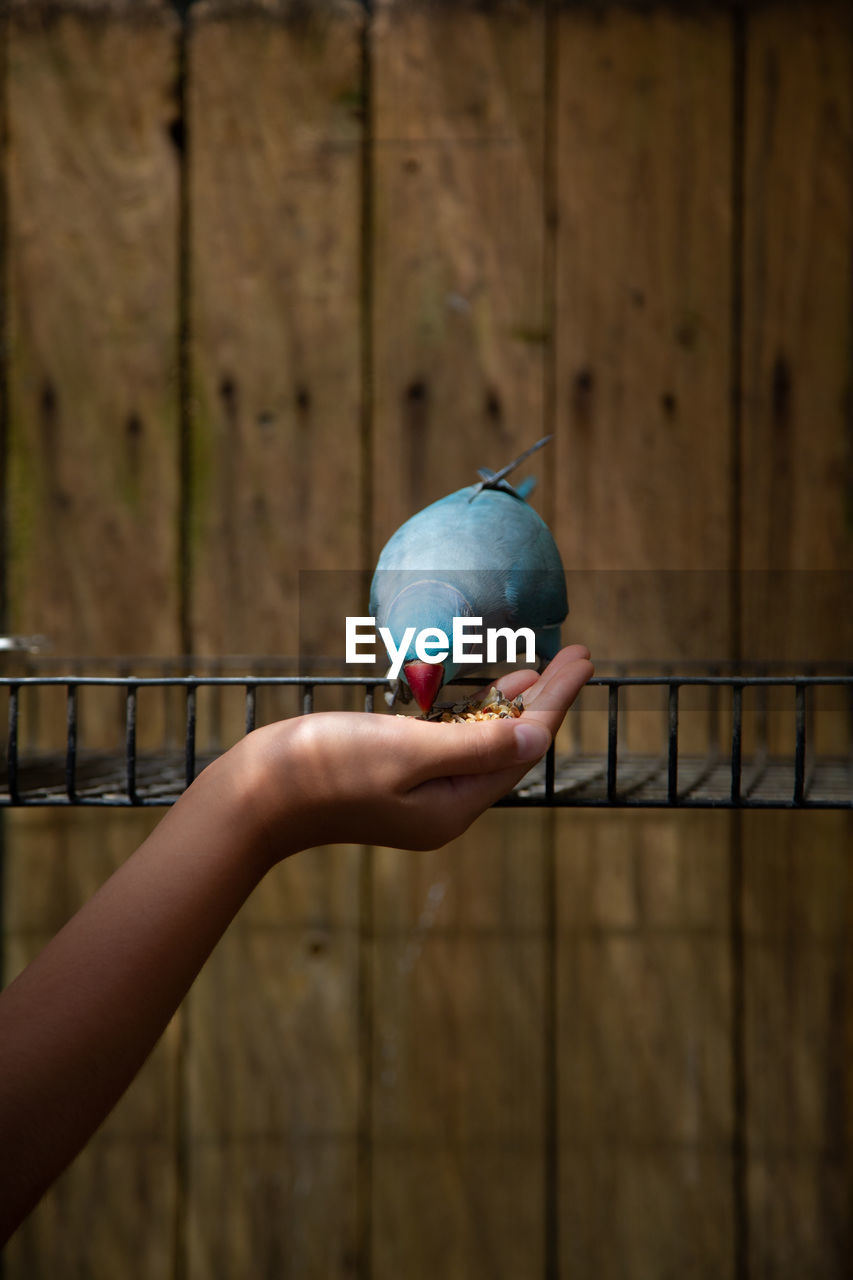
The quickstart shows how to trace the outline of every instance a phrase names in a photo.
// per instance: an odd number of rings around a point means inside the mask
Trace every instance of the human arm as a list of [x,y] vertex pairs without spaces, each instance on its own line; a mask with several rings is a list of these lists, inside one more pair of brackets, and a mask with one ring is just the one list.
[[[253,732],[202,773],[152,833],[0,997],[0,1239],[5,1239],[94,1131],[136,1074],[225,928],[270,867],[296,850],[336,841],[415,847],[437,847],[462,832],[482,811],[513,786],[543,752],[592,667],[579,646],[563,651],[540,678],[531,672],[516,672],[501,683],[511,695],[525,689],[526,709],[521,719],[446,726],[389,716],[325,712],[268,726]],[[517,735],[518,725],[540,729],[540,737],[519,754]]]

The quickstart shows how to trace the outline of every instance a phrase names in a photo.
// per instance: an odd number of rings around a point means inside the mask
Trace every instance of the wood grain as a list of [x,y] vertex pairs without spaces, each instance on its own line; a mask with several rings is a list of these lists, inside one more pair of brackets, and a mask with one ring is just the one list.
[[317,1278],[346,1273],[356,1249],[356,1168],[360,1065],[358,1053],[358,932],[352,922],[314,917],[298,919],[294,925],[233,926],[199,977],[189,1003],[188,1129],[190,1140],[187,1231],[189,1276],[275,1274],[298,1264],[298,1274]]
[[[297,654],[299,643],[299,572],[359,568],[362,494],[360,463],[360,243],[362,103],[359,6],[349,3],[303,19],[250,10],[195,17],[189,37],[188,90],[190,136],[192,443],[192,629],[195,649],[204,653]],[[312,635],[303,638],[308,654],[324,653],[321,615]],[[335,615],[347,604],[328,592]]]
[[[544,320],[544,26],[538,6],[497,4],[484,13],[474,6],[380,3],[373,23],[374,97],[373,124],[374,214],[372,227],[374,387],[374,552],[378,551],[397,526],[425,504],[476,480],[478,466],[500,467],[543,434]],[[541,477],[539,462],[528,469]]]
[[849,1119],[851,1088],[850,1046],[853,1011],[849,978],[853,961],[849,927],[853,913],[853,884],[849,864],[853,825],[846,814],[790,815],[784,824],[778,815],[743,814],[745,967],[744,998],[748,1158],[749,1262],[758,1274],[787,1275],[791,1269],[823,1277],[842,1277],[846,1270],[850,1244],[849,1196],[851,1131]]
[[[175,653],[178,642],[178,404],[175,388],[177,341],[178,168],[170,129],[175,117],[176,27],[173,13],[159,6],[116,17],[28,7],[8,18],[7,257],[10,625],[16,632],[45,635],[61,657]],[[107,1123],[19,1231],[5,1253],[5,1276],[163,1276],[171,1265],[175,1204],[175,1085],[177,1034],[171,1029]],[[50,813],[6,815],[4,911],[10,966],[20,967],[148,833],[155,818],[149,813]],[[86,733],[102,741],[119,727],[116,704],[87,702]],[[47,699],[28,725],[37,738],[48,730],[54,713]]]
[[167,14],[138,21],[98,21],[63,13],[50,19],[13,18],[9,38],[9,316],[12,357],[9,372],[10,436],[10,625],[21,634],[45,634],[57,653],[96,655],[173,652],[177,594],[177,401],[174,388],[177,334],[177,167],[168,128],[174,116],[175,28]]
[[[850,385],[853,344],[853,174],[851,170],[853,28],[849,6],[823,3],[763,8],[750,15],[746,28],[746,129],[744,147],[744,388],[742,416],[743,640],[746,653],[794,664],[850,659],[849,609],[853,548],[850,499]],[[850,871],[851,825],[846,814],[742,816],[743,1024],[747,1156],[748,1258],[751,1275],[842,1277],[852,1249],[849,1212],[851,1060],[850,930],[853,914]],[[791,738],[790,716],[770,724],[778,744]]]
[[[731,165],[732,55],[729,22],[721,13],[616,7],[600,12],[566,6],[559,12],[556,114],[556,534],[570,574],[572,637],[590,645],[600,673],[614,661],[670,663],[727,659],[731,640],[728,576],[732,553],[731,314]],[[722,815],[560,814],[556,817],[558,1182],[557,1247],[560,1275],[631,1277],[670,1274],[710,1277],[729,1274],[733,1252],[731,1136],[728,820]],[[623,697],[620,712],[627,746],[660,752],[664,746],[664,705],[641,689]],[[682,717],[686,736],[707,737],[707,709],[698,703]]]
[[556,396],[557,404],[556,481],[558,538],[568,570],[597,570],[583,585],[597,595],[594,611],[575,599],[575,612],[584,614],[583,637],[600,659],[705,660],[728,656],[730,619],[722,575],[730,568],[732,459],[729,402],[731,347],[731,104],[732,58],[728,22],[708,10],[685,17],[664,8],[640,14],[615,8],[597,16],[584,8],[560,14],[556,141],[558,207]]
[[545,990],[543,816],[503,813],[486,814],[466,836],[437,853],[415,854],[377,849],[374,903],[372,1089],[373,1264],[375,1276],[477,1275],[532,1277],[541,1274],[544,1256],[545,1102],[546,1009]]
[[850,292],[853,258],[850,223],[853,210],[848,142],[853,116],[849,72],[851,25],[843,6],[824,3],[793,6],[783,13],[757,14],[749,21],[745,150],[743,478],[742,494],[743,646],[747,657],[791,663],[848,661],[853,641],[848,604],[853,583],[853,509],[851,505],[850,374],[853,322]]
[[559,826],[557,852],[558,934],[558,1078],[560,1130],[560,1245],[561,1275],[643,1276],[664,1271],[700,1276],[727,1274],[732,1254],[730,1037],[731,1033],[727,850],[729,815],[574,814]]
[[355,1202],[356,1172],[353,1149],[346,1164],[338,1137],[283,1142],[278,1134],[228,1146],[219,1141],[199,1147],[193,1161],[193,1193],[188,1209],[187,1234],[189,1251],[194,1260],[192,1273],[213,1280],[226,1280],[249,1274],[261,1277],[297,1276],[315,1280],[356,1275],[355,1228],[351,1210]]

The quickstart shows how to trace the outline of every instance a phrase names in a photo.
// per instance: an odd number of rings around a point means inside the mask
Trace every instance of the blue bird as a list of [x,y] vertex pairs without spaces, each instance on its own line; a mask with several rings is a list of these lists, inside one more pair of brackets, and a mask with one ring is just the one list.
[[[454,492],[416,513],[393,534],[379,556],[370,591],[370,612],[380,630],[386,628],[386,647],[392,662],[391,675],[400,672],[423,712],[429,712],[442,685],[451,682],[464,665],[434,637],[428,638],[427,662],[416,646],[421,633],[439,631],[451,639],[454,619],[481,619],[480,626],[468,623],[465,653],[488,656],[475,638],[478,631],[527,628],[532,631],[539,663],[550,660],[560,648],[560,627],[568,612],[564,571],[559,552],[547,525],[525,500],[536,482],[530,478],[514,489],[505,478],[519,463],[550,440],[548,435],[497,472],[480,468],[481,482]],[[512,648],[506,647],[503,654],[515,661]]]

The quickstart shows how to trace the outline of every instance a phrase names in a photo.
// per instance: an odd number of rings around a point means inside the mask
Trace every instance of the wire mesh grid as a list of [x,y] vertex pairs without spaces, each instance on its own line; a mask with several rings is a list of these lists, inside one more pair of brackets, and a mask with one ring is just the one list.
[[[552,750],[499,806],[662,808],[853,808],[853,672],[827,675],[672,674],[596,676],[582,692]],[[386,710],[387,678],[330,675],[240,675],[13,676],[0,678],[8,703],[8,734],[0,759],[0,806],[164,806],[173,803],[203,767],[259,722],[259,699],[273,695],[289,699],[284,714],[314,714],[320,697],[333,689],[348,707],[378,714]],[[82,731],[81,701],[96,691],[111,698],[111,730],[94,745]],[[141,734],[141,698],[149,715],[153,696],[163,699],[154,742],[149,723]],[[230,731],[223,726],[221,699],[232,698]],[[239,726],[235,723],[233,697],[240,702]],[[52,712],[45,717],[44,698],[53,698]],[[203,710],[204,728],[200,726],[200,699],[210,702]]]

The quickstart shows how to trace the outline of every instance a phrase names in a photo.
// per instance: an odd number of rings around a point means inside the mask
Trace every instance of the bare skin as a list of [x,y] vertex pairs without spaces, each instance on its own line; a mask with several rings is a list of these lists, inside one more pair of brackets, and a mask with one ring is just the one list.
[[297,851],[336,841],[419,849],[439,847],[462,833],[483,811],[513,787],[546,751],[569,707],[593,671],[586,648],[575,645],[561,651],[539,677],[534,671],[516,671],[499,682],[509,698],[525,692],[525,711],[520,718],[461,724],[429,723],[409,718],[347,713],[318,713],[257,729],[204,771],[145,841],[0,996],[0,1241],[5,1241],[93,1133],[134,1078],[215,945],[245,900],[272,866]]

